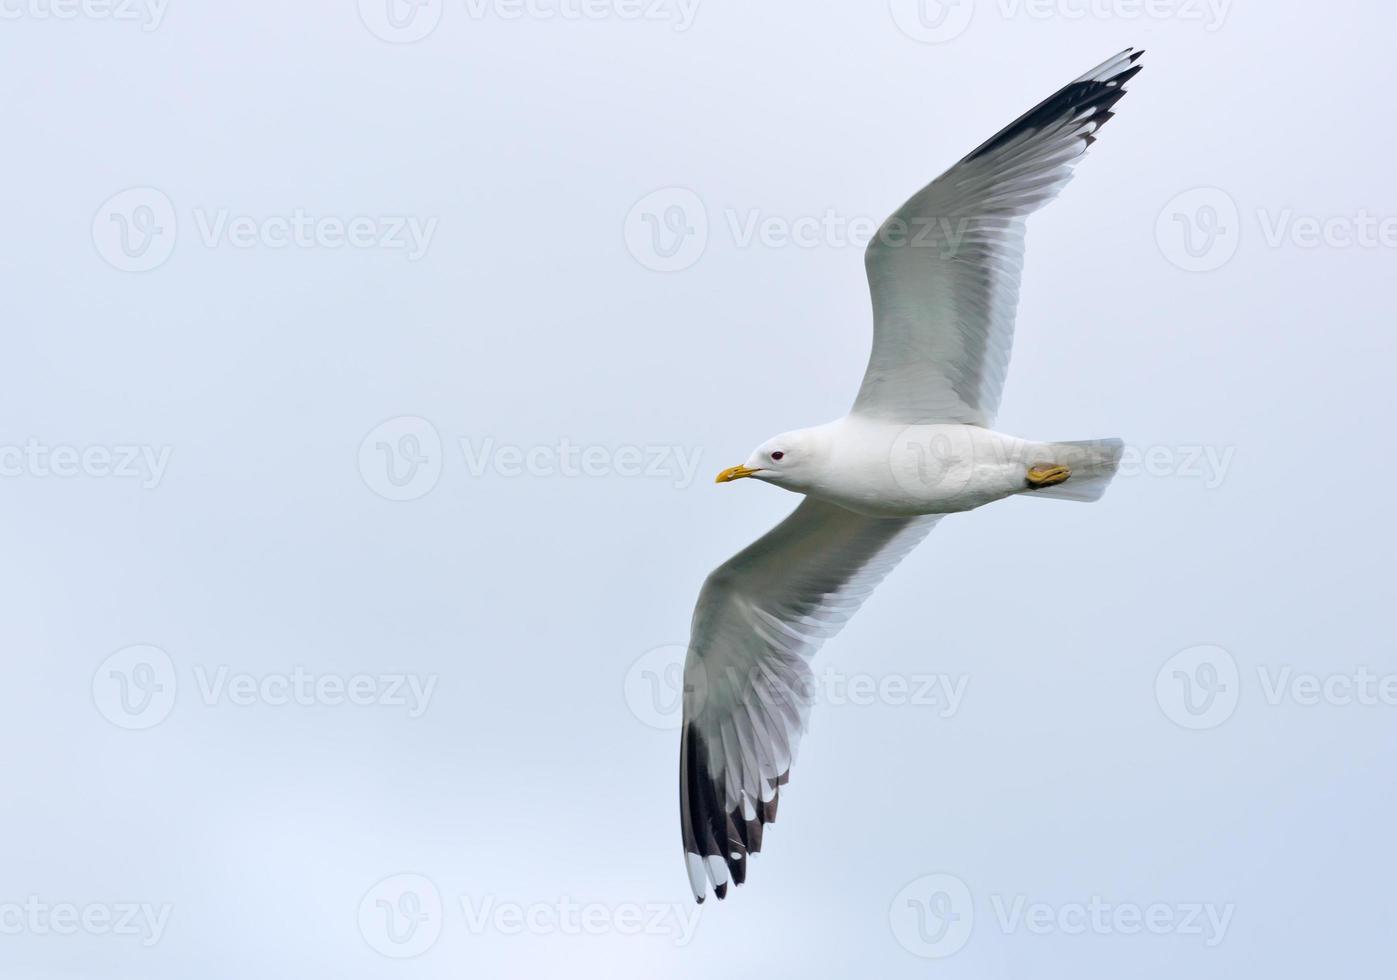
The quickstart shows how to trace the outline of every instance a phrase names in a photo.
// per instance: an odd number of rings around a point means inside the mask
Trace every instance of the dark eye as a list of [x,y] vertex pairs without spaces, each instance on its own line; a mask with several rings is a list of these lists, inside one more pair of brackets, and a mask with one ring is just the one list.
[[779,461],[784,458],[785,453],[782,451],[775,451],[770,454],[770,458],[774,461]]

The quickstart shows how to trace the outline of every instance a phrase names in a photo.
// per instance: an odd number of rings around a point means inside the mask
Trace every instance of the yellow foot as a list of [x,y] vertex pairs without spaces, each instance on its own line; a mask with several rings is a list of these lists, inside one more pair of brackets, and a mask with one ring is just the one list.
[[1071,474],[1070,468],[1062,465],[1051,465],[1047,466],[1035,466],[1029,469],[1026,477],[1029,487],[1033,489],[1039,489],[1060,484],[1066,481]]

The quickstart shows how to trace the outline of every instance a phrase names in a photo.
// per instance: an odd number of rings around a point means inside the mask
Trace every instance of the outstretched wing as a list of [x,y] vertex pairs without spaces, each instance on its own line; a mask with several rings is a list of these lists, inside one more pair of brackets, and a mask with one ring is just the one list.
[[696,899],[702,903],[710,881],[719,899],[725,896],[728,882],[744,882],[747,854],[760,851],[764,825],[775,819],[779,786],[786,782],[813,695],[809,661],[824,641],[838,632],[887,573],[926,535],[939,517],[869,518],[808,497],[781,524],[714,571],[706,581],[696,605],[684,673],[685,688],[680,758],[681,826],[689,878]]
[[1010,355],[1024,249],[1024,218],[1052,199],[1069,180],[1072,169],[1125,92],[1124,84],[1141,69],[1136,63],[1143,52],[1128,49],[1069,84],[998,133],[909,200],[883,225],[864,256],[875,316],[873,352],[852,412],[897,422],[956,422],[989,426],[997,413]]

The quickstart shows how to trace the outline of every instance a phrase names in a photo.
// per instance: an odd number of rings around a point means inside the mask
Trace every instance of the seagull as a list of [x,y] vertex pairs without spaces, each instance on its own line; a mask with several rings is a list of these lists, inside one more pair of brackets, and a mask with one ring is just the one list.
[[978,147],[900,207],[871,240],[864,255],[874,314],[873,346],[865,375],[850,414],[834,422],[784,433],[762,443],[744,463],[718,473],[718,484],[750,478],[805,496],[788,518],[708,575],[697,600],[685,664],[679,772],[682,840],[688,877],[696,901],[703,902],[710,885],[719,899],[745,880],[748,855],[761,851],[764,827],[773,821],[813,699],[811,660],[824,641],[838,632],[880,582],[946,514],[967,511],[1015,494],[1091,502],[1101,496],[1121,461],[1120,439],[1040,444],[993,431],[1010,355],[1024,248],[1024,219],[1056,196],[1137,72],[1142,51],[1127,49],[1071,82]]

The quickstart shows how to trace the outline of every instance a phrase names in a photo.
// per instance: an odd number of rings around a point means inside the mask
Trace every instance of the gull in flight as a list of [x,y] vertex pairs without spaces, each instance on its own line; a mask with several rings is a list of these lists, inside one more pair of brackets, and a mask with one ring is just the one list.
[[943,514],[963,512],[1015,494],[1091,502],[1101,496],[1120,462],[1120,440],[1038,443],[995,432],[994,425],[1010,355],[1023,255],[1025,218],[1056,196],[1122,96],[1142,53],[1129,48],[1067,85],[995,135],[906,202],[875,234],[864,256],[874,312],[874,337],[868,367],[850,414],[834,422],[778,435],[760,445],[745,462],[717,475],[720,484],[750,477],[805,496],[786,520],[708,575],[696,604],[685,666],[680,762],[681,833],[689,880],[697,901],[745,881],[747,856],[760,851],[765,824],[772,823],[813,698],[810,661],[824,641],[838,632],[888,572],[923,539]]

